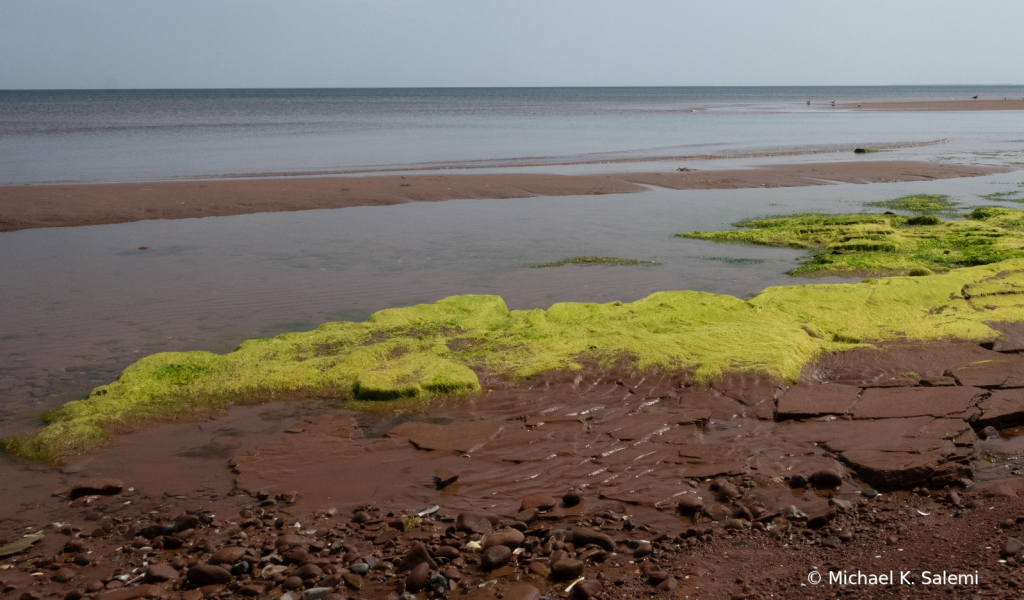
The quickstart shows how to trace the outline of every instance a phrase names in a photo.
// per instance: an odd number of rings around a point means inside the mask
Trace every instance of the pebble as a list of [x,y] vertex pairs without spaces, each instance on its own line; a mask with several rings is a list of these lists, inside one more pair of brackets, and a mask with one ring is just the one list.
[[991,426],[987,426],[980,431],[978,435],[982,440],[986,440],[995,439],[999,437],[999,432],[995,427]]
[[792,521],[796,521],[807,520],[808,516],[804,512],[799,509],[794,505],[790,505],[782,511],[782,516],[786,519]]
[[703,499],[695,494],[686,493],[682,496],[677,505],[680,512],[686,515],[691,515],[700,512],[703,508]]
[[522,544],[525,539],[524,533],[516,529],[509,528],[492,532],[484,536],[481,541],[481,545],[485,549],[493,546],[500,545],[506,546],[512,549],[516,549]]
[[369,564],[365,563],[357,563],[349,566],[349,571],[358,575],[363,576],[369,572],[370,568]]
[[148,567],[144,581],[147,583],[158,583],[168,581],[177,581],[180,575],[174,568],[166,564],[153,564]]
[[823,547],[832,548],[837,548],[841,546],[842,542],[839,537],[827,537],[822,539],[820,543]]
[[579,600],[588,600],[601,594],[603,590],[603,586],[600,581],[589,579],[580,582],[573,586],[572,593],[572,597]]
[[449,581],[445,576],[439,573],[436,573],[430,576],[427,587],[431,591],[436,592],[440,590],[446,592],[449,588]]
[[822,469],[812,474],[809,479],[814,486],[820,489],[832,489],[842,485],[842,476],[838,471],[830,469]]
[[834,498],[829,500],[829,504],[835,507],[838,512],[843,513],[848,513],[853,511],[853,505],[850,501]]
[[742,493],[737,486],[729,482],[724,482],[719,485],[719,487],[716,498],[717,501],[722,502],[726,502],[734,500],[741,497]]
[[357,590],[361,589],[363,583],[363,579],[361,575],[351,572],[342,574],[342,578],[347,586],[352,589]]
[[239,595],[249,597],[259,596],[265,592],[265,586],[258,584],[248,584],[241,587],[236,593]]
[[577,548],[581,548],[589,544],[594,544],[608,551],[615,551],[615,542],[608,534],[598,531],[581,527],[574,527],[572,531],[572,539],[573,545]]
[[562,498],[562,502],[565,507],[573,507],[579,505],[582,501],[581,495],[577,492],[569,492],[564,494]]
[[634,550],[633,555],[634,558],[637,559],[645,558],[653,553],[653,546],[647,542],[643,542]]
[[860,490],[860,494],[864,497],[871,499],[876,498],[879,494],[879,492],[871,488],[865,488]]
[[452,546],[440,546],[434,553],[436,557],[443,558],[450,560],[454,560],[460,557],[461,555],[460,551],[456,548]]
[[244,548],[234,547],[225,547],[218,550],[211,557],[208,562],[210,565],[233,564],[241,560],[245,555],[246,551]]
[[225,585],[231,582],[232,576],[228,571],[218,566],[206,564],[208,565],[199,565],[188,570],[186,574],[186,579],[190,582],[200,587],[208,585]]
[[417,566],[422,563],[427,563],[430,569],[437,569],[437,564],[433,559],[428,549],[420,542],[415,542],[412,547],[406,555],[399,567],[399,571],[411,571]]
[[282,557],[287,564],[302,564],[308,560],[309,554],[307,550],[301,546],[292,548],[282,553]]
[[490,516],[484,513],[465,512],[458,514],[455,527],[457,531],[473,534],[484,534],[488,533],[494,528]]
[[324,573],[320,567],[311,563],[307,563],[292,573],[292,575],[298,577],[302,580],[317,579],[323,577]]
[[1024,550],[1024,544],[1018,538],[1009,538],[1004,544],[1000,551],[1000,556],[1007,557],[1015,556]]
[[481,565],[483,569],[489,571],[500,567],[506,564],[511,559],[512,553],[511,549],[502,545],[491,547],[483,551]]
[[62,567],[55,572],[53,576],[54,580],[61,583],[65,583],[70,581],[75,578],[76,574],[74,570],[67,567]]
[[557,500],[549,495],[543,494],[532,494],[523,498],[522,501],[520,510],[524,510],[535,509],[545,511],[553,509],[557,504]]
[[406,579],[406,589],[413,593],[418,593],[424,589],[430,577],[430,568],[427,563],[421,562],[409,573]]
[[331,588],[325,587],[314,587],[304,591],[301,596],[301,600],[320,600],[333,591]]
[[551,572],[553,578],[561,580],[569,580],[574,579],[582,575],[584,570],[584,564],[578,560],[569,558],[565,558],[551,565]]

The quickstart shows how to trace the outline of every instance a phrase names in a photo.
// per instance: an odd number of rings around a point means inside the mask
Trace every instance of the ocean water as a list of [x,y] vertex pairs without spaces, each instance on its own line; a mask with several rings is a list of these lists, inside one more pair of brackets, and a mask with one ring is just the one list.
[[484,167],[555,164],[567,169],[574,163],[611,163],[642,158],[767,153],[830,148],[835,145],[926,142],[945,139],[941,152],[1000,151],[1005,143],[1024,138],[1024,112],[908,113],[860,112],[831,108],[831,103],[903,100],[965,100],[978,93],[983,98],[1024,98],[1024,86],[895,86],[885,87],[610,88],[331,89],[286,90],[25,91],[0,91],[0,184],[160,180],[177,178],[361,172],[394,169]]
[[[41,411],[83,396],[147,353],[175,350],[228,351],[244,339],[310,329],[330,320],[361,320],[374,311],[468,293],[501,295],[512,308],[545,308],[556,302],[632,301],[661,290],[686,289],[745,296],[769,286],[808,282],[785,275],[805,253],[794,250],[722,245],[672,237],[677,232],[719,229],[745,217],[800,211],[859,212],[865,203],[915,193],[949,194],[966,205],[985,203],[984,194],[1019,190],[1024,176],[1019,172],[967,179],[777,189],[653,191],[624,195],[475,200],[31,230],[0,234],[0,437],[37,428]],[[128,181],[279,174],[307,175],[402,170],[528,169],[561,172],[672,169],[688,156],[703,169],[769,161],[842,160],[847,154],[792,155],[851,145],[905,145],[885,157],[992,164],[1024,163],[1024,112],[865,113],[831,108],[830,103],[986,97],[1024,96],[1024,87],[894,87],[890,88],[672,88],[404,90],[220,90],[73,92],[0,92],[0,183]],[[648,267],[534,269],[530,265],[581,255],[615,256],[662,263]]]

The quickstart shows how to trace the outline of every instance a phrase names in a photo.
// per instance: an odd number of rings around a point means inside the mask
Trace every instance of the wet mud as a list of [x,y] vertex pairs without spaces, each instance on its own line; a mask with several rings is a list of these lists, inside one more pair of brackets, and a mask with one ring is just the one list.
[[[1024,445],[1024,355],[963,342],[861,349],[822,358],[792,387],[746,374],[724,376],[707,388],[695,387],[686,375],[597,371],[543,373],[517,384],[494,382],[477,396],[434,403],[424,410],[352,411],[324,399],[236,408],[197,423],[161,424],[120,438],[100,452],[69,458],[59,470],[6,460],[0,491],[0,545],[20,542],[28,548],[0,560],[3,598],[216,598],[233,596],[290,599],[435,597],[496,598],[640,598],[835,597],[841,588],[807,586],[808,570],[907,570],[918,583],[914,597],[1006,597],[1021,581],[1015,540],[1021,537]],[[924,571],[979,573],[977,583],[924,586]],[[846,597],[904,597],[912,588],[844,588]],[[1006,326],[1006,348],[1014,348],[1018,326]]]

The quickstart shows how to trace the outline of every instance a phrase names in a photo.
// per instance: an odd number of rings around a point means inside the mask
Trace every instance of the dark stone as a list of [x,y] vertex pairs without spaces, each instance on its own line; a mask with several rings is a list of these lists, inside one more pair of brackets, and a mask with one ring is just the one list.
[[225,585],[231,582],[232,578],[230,572],[218,566],[206,564],[207,565],[199,565],[188,570],[186,574],[187,580],[195,585],[200,587],[210,585]]
[[353,590],[358,590],[362,588],[363,582],[362,576],[351,572],[343,573],[342,577],[346,585]]
[[601,594],[603,590],[603,586],[600,581],[592,579],[586,579],[576,584],[573,588],[570,597],[573,600],[588,600]]
[[303,580],[316,579],[322,578],[324,574],[323,570],[318,566],[311,563],[307,563],[291,574]]
[[234,547],[225,547],[220,549],[212,555],[208,562],[210,565],[235,564],[245,556],[246,551],[244,548]]
[[543,494],[532,494],[523,498],[522,501],[521,510],[538,509],[536,510],[545,511],[553,509],[557,504],[557,500],[549,495]]
[[829,469],[822,469],[812,474],[809,479],[814,486],[820,489],[832,489],[842,485],[842,475],[837,471]]
[[144,581],[146,583],[159,583],[167,581],[177,581],[180,576],[179,572],[168,564],[153,564],[148,567]]
[[100,495],[113,495],[120,494],[124,489],[123,483],[117,479],[90,479],[79,482],[71,487],[70,494],[71,499],[76,499],[83,496]]
[[610,536],[602,532],[581,527],[574,527],[572,531],[572,539],[573,545],[577,548],[581,548],[589,544],[594,544],[608,551],[615,551],[615,542]]
[[566,558],[551,564],[552,577],[564,581],[574,579],[582,575],[584,569],[584,565],[581,561],[574,559]]
[[811,529],[819,529],[827,524],[835,518],[836,514],[836,510],[833,508],[829,508],[829,509],[811,516],[808,518],[807,527]]
[[505,565],[512,558],[512,550],[505,546],[500,545],[493,546],[485,550],[482,555],[481,566],[484,570],[489,571],[493,570]]
[[498,516],[491,513],[481,512],[464,512],[457,515],[455,527],[457,531],[473,534],[485,534],[490,532],[498,523],[500,519]]
[[1000,551],[1000,555],[1004,557],[1013,557],[1020,553],[1024,548],[1024,544],[1018,538],[1009,538],[1004,544]]
[[406,590],[412,593],[418,593],[424,589],[430,577],[430,568],[427,563],[421,562],[409,573],[406,579]]
[[428,565],[429,569],[437,569],[437,564],[432,557],[428,549],[420,542],[415,542],[397,569],[400,571],[411,571],[420,564],[424,563]]
[[722,502],[728,502],[741,497],[742,493],[737,486],[729,482],[725,482],[720,484],[716,498],[717,501]]

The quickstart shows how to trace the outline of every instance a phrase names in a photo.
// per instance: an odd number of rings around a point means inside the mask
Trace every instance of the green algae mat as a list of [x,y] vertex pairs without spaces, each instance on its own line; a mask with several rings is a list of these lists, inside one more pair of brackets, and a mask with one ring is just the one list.
[[921,214],[912,217],[888,213],[872,213],[837,215],[811,213],[753,219],[736,223],[738,230],[682,233],[679,237],[713,241],[816,250],[814,257],[788,274],[801,276],[837,275],[842,276],[908,275],[928,275],[962,267],[989,264],[1009,259],[1024,258],[1024,210],[995,207],[981,207],[974,210],[966,220],[945,221],[931,213],[944,213],[951,204],[940,196],[915,196],[913,202],[899,199],[882,204]]
[[[923,277],[892,277],[856,283],[773,287],[750,300],[693,291],[660,292],[633,303],[561,303],[544,310],[511,310],[496,296],[457,296],[426,305],[380,311],[364,322],[332,322],[311,331],[246,341],[227,355],[198,352],[153,354],[126,368],[115,382],[95,388],[87,399],[70,402],[42,415],[47,425],[36,433],[0,441],[7,452],[38,461],[54,463],[63,455],[88,450],[115,435],[152,421],[198,415],[230,405],[309,397],[383,400],[465,394],[480,391],[478,371],[515,380],[549,369],[577,370],[585,360],[607,365],[627,359],[637,371],[690,372],[698,382],[708,383],[725,372],[754,371],[782,380],[797,380],[803,367],[824,352],[846,350],[862,344],[902,339],[920,341],[955,339],[988,342],[1002,337],[984,322],[1024,320],[1024,258]],[[871,223],[872,227],[894,227],[893,221]],[[984,227],[998,227],[986,218]]]

